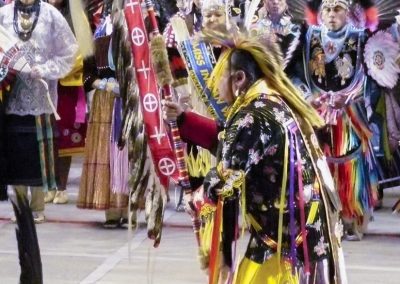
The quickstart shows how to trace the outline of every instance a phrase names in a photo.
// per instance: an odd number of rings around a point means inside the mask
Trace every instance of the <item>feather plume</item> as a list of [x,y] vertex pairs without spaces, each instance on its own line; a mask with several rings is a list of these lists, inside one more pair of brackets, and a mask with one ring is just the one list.
[[208,86],[212,92],[218,92],[218,83],[221,79],[230,61],[231,56],[235,50],[242,50],[251,54],[265,76],[264,78],[272,92],[276,93],[283,97],[288,104],[310,123],[313,127],[322,127],[324,123],[320,116],[314,109],[310,108],[308,104],[298,90],[284,72],[282,60],[280,53],[279,47],[275,41],[268,35],[249,35],[235,30],[225,31],[214,29],[216,30],[204,30],[202,36],[203,40],[207,41],[213,44],[225,47],[225,51],[220,57],[208,81]]
[[161,86],[169,85],[172,84],[173,80],[172,74],[169,65],[169,61],[168,57],[167,50],[164,38],[161,34],[156,36],[151,39],[151,45],[150,47],[153,64],[158,83]]
[[42,266],[39,246],[34,222],[31,210],[27,198],[16,194],[16,200],[12,200],[12,204],[15,214],[17,223],[16,234],[18,245],[19,258],[21,270],[20,279],[20,283],[30,283],[39,284],[43,283]]
[[286,55],[284,59],[284,68],[286,68],[291,61],[295,52],[298,48],[301,43],[301,34],[299,33],[290,43],[286,53]]
[[400,3],[399,1],[387,0],[380,0],[376,2],[375,7],[377,8],[378,12],[378,16],[380,21],[392,21],[393,19],[397,14],[397,12],[400,8]]
[[248,31],[249,31],[251,26],[253,22],[254,16],[255,16],[258,9],[258,6],[260,2],[260,0],[252,0],[248,8],[246,9],[245,14],[244,28]]
[[309,25],[314,25],[318,24],[318,15],[319,7],[321,3],[321,0],[289,0],[291,1],[287,1],[288,7],[290,13],[293,17],[294,22],[303,22],[305,19]]
[[166,192],[161,185],[155,173],[154,165],[155,164],[151,163],[150,170],[150,177],[148,187],[148,193],[146,199],[146,213],[148,237],[154,241],[154,247],[157,247],[159,244],[161,239],[163,219],[167,200]]
[[80,52],[84,59],[94,54],[94,47],[92,38],[92,33],[88,19],[84,11],[84,8],[81,0],[69,0],[70,9],[71,13],[71,17],[76,38],[79,46]]
[[[125,146],[126,142],[130,136],[134,138],[138,135],[139,129],[138,130],[137,120],[142,118],[138,117],[140,111],[139,106],[139,92],[138,87],[134,78],[134,74],[132,69],[128,69],[125,75],[127,79],[126,86],[123,87],[123,92],[129,95],[125,104],[123,108],[123,115],[121,131],[118,143],[118,147],[121,149]],[[131,77],[131,79],[128,78]]]
[[133,58],[132,58],[130,42],[127,38],[128,38],[128,31],[124,11],[123,13],[124,2],[123,0],[113,1],[112,12],[113,25],[112,44],[112,52],[114,64],[116,67],[116,77],[119,83],[120,89],[120,95],[122,99],[123,107],[124,109],[126,105],[129,97],[128,91],[128,87],[131,81],[136,79],[132,74],[131,70],[133,69]]
[[397,59],[400,53],[400,48],[398,44],[392,38],[391,34],[383,31],[379,31],[370,38],[367,42],[365,46],[364,54],[365,62],[368,68],[368,74],[381,86],[389,88],[393,88],[397,83],[400,71],[400,68],[396,62]]
[[112,11],[113,26],[112,43],[112,52],[114,63],[116,67],[116,77],[119,83],[120,89],[120,95],[122,99],[123,114],[121,132],[119,135],[118,144],[119,149],[123,149],[131,136],[135,142],[132,143],[136,143],[136,136],[139,135],[139,131],[140,125],[139,120],[141,120],[139,106],[139,93],[135,75],[134,72],[133,61],[127,26],[124,11],[123,13],[124,4],[124,0],[118,0],[113,2]]
[[175,38],[178,43],[180,43],[190,38],[190,34],[186,24],[185,20],[178,16],[173,16],[175,17],[171,18],[171,25],[173,29],[175,34]]

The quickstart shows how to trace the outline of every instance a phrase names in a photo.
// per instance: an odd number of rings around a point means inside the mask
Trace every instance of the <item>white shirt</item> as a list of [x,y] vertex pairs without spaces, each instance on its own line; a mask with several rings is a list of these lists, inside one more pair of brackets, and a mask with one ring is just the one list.
[[[47,81],[50,97],[55,106],[57,102],[57,86],[58,80],[68,74],[74,65],[78,48],[75,38],[67,22],[61,13],[53,6],[45,2],[41,2],[40,12],[36,26],[33,31],[30,39],[24,43],[27,51],[24,56],[29,65],[39,67],[44,80]],[[46,90],[44,84],[36,79],[32,79],[30,75],[21,72],[12,87],[7,99],[6,114],[29,115],[38,115],[46,113],[53,113],[46,95]],[[8,32],[12,36],[18,37],[13,27],[14,7],[14,2],[0,8],[0,23]]]

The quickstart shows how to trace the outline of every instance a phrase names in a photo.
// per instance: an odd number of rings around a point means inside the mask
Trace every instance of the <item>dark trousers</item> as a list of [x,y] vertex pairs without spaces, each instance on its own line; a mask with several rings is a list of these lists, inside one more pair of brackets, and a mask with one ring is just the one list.
[[66,190],[71,163],[72,157],[70,156],[67,156],[63,157],[59,157],[58,160],[58,173],[60,182],[58,190],[61,191],[62,191]]

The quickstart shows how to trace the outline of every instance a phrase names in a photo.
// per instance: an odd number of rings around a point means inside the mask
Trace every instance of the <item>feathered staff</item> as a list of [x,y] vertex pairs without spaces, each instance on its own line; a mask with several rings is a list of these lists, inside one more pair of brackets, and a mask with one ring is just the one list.
[[19,258],[21,270],[20,279],[20,283],[26,283],[39,284],[43,283],[42,266],[40,252],[36,230],[31,210],[27,198],[16,194],[16,201],[12,201],[12,205],[15,213],[17,225],[16,231],[16,235],[18,243]]
[[128,147],[129,160],[131,161],[131,177],[129,182],[131,187],[130,198],[130,205],[129,224],[137,225],[137,212],[140,208],[141,203],[147,192],[146,201],[146,214],[148,234],[150,238],[155,240],[155,247],[160,241],[163,211],[166,197],[160,190],[161,186],[157,176],[150,156],[144,129],[143,118],[139,105],[140,101],[139,96],[139,90],[134,72],[134,60],[131,51],[131,45],[128,39],[129,34],[123,9],[124,5],[124,0],[118,0],[113,2],[112,12],[113,24],[112,51],[116,69],[116,74],[120,87],[120,95],[122,99],[123,107],[123,115],[121,131],[119,135],[118,145],[120,149]]
[[[173,80],[169,64],[167,51],[164,39],[159,31],[157,22],[155,16],[152,0],[145,0],[145,3],[152,26],[154,36],[151,41],[151,48],[152,58],[158,82],[160,86],[162,86],[164,95],[166,100],[172,100],[172,89],[171,84]],[[189,180],[189,176],[184,157],[184,151],[183,144],[180,137],[178,126],[176,121],[169,121],[174,145],[175,152],[178,164],[178,168],[180,177],[180,184],[187,195],[192,191]],[[190,208],[193,224],[193,229],[197,239],[198,245],[200,245],[200,238],[199,234],[200,226],[200,221],[193,204],[190,204]]]

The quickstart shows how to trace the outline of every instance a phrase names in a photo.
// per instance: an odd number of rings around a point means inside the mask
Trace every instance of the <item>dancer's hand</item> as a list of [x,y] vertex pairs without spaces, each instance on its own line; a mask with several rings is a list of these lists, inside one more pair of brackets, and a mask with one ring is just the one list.
[[179,93],[178,100],[179,105],[182,107],[184,111],[192,108],[190,103],[191,99],[189,94],[183,94]]
[[183,113],[183,109],[182,108],[178,103],[174,102],[166,101],[167,100],[162,100],[163,110],[163,116],[165,120],[175,120]]
[[198,188],[198,189],[194,191],[193,196],[193,202],[196,207],[196,208],[200,208],[204,203],[204,189],[203,185]]
[[184,193],[182,201],[185,210],[190,216],[194,216],[196,208],[195,210],[194,206],[193,199],[193,194],[191,193]]

